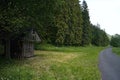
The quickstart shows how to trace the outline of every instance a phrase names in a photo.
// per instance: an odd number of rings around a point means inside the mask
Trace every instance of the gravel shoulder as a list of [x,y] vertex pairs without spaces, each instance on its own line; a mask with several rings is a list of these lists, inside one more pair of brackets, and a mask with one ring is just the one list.
[[102,51],[101,52],[99,58],[99,67],[101,74],[102,80],[120,80],[120,57],[113,53],[112,52],[112,48],[111,47],[106,49]]

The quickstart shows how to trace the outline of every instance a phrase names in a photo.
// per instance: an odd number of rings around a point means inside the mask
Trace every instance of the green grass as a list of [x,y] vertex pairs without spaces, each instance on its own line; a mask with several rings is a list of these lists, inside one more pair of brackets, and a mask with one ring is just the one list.
[[103,49],[105,48],[101,47],[53,47],[55,46],[50,47],[46,46],[48,47],[44,47],[44,49],[40,50],[36,50],[35,53],[35,57],[29,58],[25,60],[20,61],[16,60],[13,60],[9,61],[2,58],[0,58],[0,80],[101,80],[100,75],[100,73],[98,69],[98,53]]
[[118,55],[120,55],[120,47],[114,47],[113,46],[112,51]]

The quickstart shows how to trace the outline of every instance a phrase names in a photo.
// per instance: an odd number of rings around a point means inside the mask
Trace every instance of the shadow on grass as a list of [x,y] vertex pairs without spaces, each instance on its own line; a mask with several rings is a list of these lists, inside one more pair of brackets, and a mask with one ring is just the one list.
[[34,68],[30,66],[32,60],[33,61],[35,58],[35,61],[46,59],[46,55],[42,54],[38,54],[40,55],[35,55],[34,57],[18,60],[20,59],[7,59],[2,56],[0,56],[0,80],[35,80],[32,78],[35,78],[36,74]]
[[33,76],[30,74],[30,70],[32,70],[28,67],[29,68],[25,67],[24,66],[25,63],[23,62],[26,60],[22,59],[24,60],[10,59],[6,59],[2,56],[0,56],[0,80],[31,80],[29,79]]

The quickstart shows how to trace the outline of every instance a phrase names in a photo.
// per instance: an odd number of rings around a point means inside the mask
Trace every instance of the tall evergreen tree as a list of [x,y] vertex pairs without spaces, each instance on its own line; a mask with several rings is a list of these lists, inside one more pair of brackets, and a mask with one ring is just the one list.
[[68,31],[66,35],[66,39],[65,37],[66,42],[64,42],[68,45],[80,45],[81,44],[82,32],[82,16],[81,7],[79,3],[79,0],[69,0],[71,1],[67,2],[68,6],[68,12],[69,16],[68,20],[67,24],[68,22],[68,28],[69,26]]
[[54,17],[53,15],[53,21],[52,19],[53,23],[54,24],[49,27],[49,32],[51,33],[49,37],[50,37],[51,43],[50,41],[51,44],[60,45],[64,45],[65,35],[66,29],[67,31],[68,26],[66,22],[67,22],[67,18],[68,14],[67,13],[67,8],[66,10],[67,6],[66,1],[64,0],[57,0],[56,4],[53,6],[55,7],[53,13]]
[[82,45],[84,46],[85,45],[89,45],[91,42],[91,31],[90,20],[88,8],[86,1],[84,0],[82,4],[82,11],[83,25],[83,29],[82,27],[83,31],[82,40]]
[[107,46],[109,43],[109,39],[105,31],[100,29],[100,26],[98,25],[91,25],[92,27],[92,42],[91,40],[92,44],[92,45],[101,46]]
[[53,24],[47,28],[49,28],[49,31],[48,31],[50,35],[51,36],[47,36],[50,37],[50,41],[51,41],[50,43],[58,45],[80,45],[81,41],[82,27],[82,18],[81,7],[79,3],[79,0],[70,0],[69,2],[66,0],[57,0],[56,3],[57,4],[53,6],[55,7],[53,13],[54,17],[53,15],[53,20],[50,21],[53,21]]

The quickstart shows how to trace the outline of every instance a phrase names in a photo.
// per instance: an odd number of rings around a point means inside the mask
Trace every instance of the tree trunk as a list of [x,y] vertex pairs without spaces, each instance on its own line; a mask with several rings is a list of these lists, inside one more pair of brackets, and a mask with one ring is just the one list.
[[11,59],[10,52],[10,41],[11,40],[7,39],[5,45],[5,56],[7,59]]

